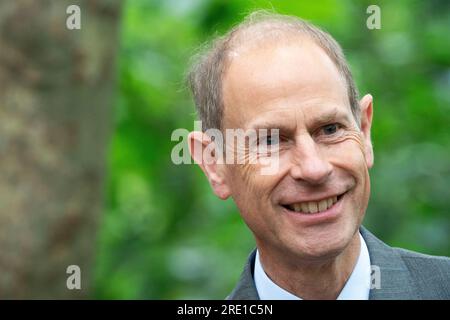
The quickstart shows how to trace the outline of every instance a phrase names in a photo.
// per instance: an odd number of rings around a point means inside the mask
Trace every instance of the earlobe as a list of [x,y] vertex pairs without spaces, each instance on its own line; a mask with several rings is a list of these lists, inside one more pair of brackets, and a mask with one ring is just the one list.
[[371,138],[371,129],[373,113],[373,98],[370,94],[366,94],[360,101],[361,115],[361,130],[364,136],[365,154],[366,162],[369,169],[373,166],[374,159],[373,148]]
[[225,200],[231,195],[230,189],[225,178],[224,165],[220,163],[220,159],[218,155],[219,152],[215,149],[215,144],[208,135],[200,131],[194,131],[189,133],[188,137],[189,149],[191,155],[193,159],[199,166],[202,170],[207,178],[214,192],[220,199]]

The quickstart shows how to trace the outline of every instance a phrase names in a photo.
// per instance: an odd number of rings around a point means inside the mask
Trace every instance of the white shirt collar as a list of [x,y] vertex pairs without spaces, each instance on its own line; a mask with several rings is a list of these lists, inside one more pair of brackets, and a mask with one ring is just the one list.
[[[369,296],[371,279],[371,267],[369,254],[367,246],[363,238],[360,233],[360,253],[356,264],[348,280],[336,300],[368,300]],[[261,300],[301,300],[301,298],[290,293],[277,285],[267,276],[262,267],[259,256],[259,252],[257,250],[255,259],[254,276],[255,285],[259,296]]]

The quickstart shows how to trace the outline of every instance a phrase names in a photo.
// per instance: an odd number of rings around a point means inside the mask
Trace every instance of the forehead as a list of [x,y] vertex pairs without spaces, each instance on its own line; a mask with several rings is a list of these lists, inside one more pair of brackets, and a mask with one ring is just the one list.
[[342,112],[350,112],[345,81],[332,61],[324,51],[310,40],[298,37],[297,38],[276,43],[266,43],[243,50],[233,51],[223,79],[224,121],[224,127],[246,127],[257,119],[274,116],[278,118],[283,115],[288,117],[294,113],[307,115],[311,118],[315,114],[323,113],[325,109],[335,110],[337,108]]

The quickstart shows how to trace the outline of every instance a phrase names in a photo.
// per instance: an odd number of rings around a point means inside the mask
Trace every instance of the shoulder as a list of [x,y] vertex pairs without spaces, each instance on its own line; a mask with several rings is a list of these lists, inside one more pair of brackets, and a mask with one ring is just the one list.
[[372,299],[450,299],[450,259],[446,257],[428,255],[400,248],[390,247],[372,234],[366,229],[362,227],[360,231],[368,247],[370,257],[371,265],[379,267],[380,282],[380,286],[371,292]]
[[421,274],[426,274],[432,277],[444,277],[448,280],[450,280],[450,258],[443,256],[434,256],[420,253],[400,248],[393,248],[405,263],[409,270],[417,272]]
[[405,265],[409,273],[415,284],[422,299],[450,299],[450,258],[442,256],[434,256],[420,253],[400,248],[393,248]]

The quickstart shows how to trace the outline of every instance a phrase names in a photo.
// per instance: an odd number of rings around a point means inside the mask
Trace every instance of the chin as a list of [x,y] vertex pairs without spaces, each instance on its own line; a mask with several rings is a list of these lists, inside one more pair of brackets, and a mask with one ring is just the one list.
[[309,230],[312,231],[296,238],[294,249],[299,257],[309,260],[325,260],[337,257],[344,251],[351,242],[358,227],[349,224],[346,226],[336,223],[337,224],[314,230]]

